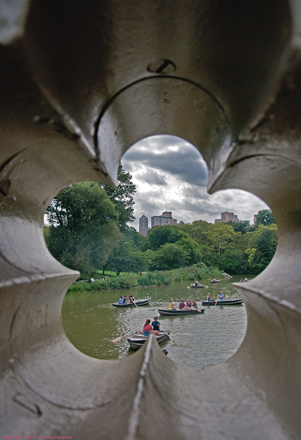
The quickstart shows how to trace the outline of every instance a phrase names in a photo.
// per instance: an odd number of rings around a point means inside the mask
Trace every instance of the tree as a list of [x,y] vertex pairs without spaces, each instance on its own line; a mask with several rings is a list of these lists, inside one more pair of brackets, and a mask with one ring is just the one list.
[[126,234],[123,234],[120,241],[111,254],[106,263],[106,267],[116,271],[118,277],[121,272],[135,272],[143,270],[148,266],[148,257],[135,245],[134,241],[128,238]]
[[241,234],[246,234],[248,230],[249,226],[248,224],[240,222],[236,222],[230,221],[225,224],[227,224],[233,227],[234,232],[241,232]]
[[211,225],[207,233],[208,240],[211,244],[212,248],[217,251],[218,257],[218,261],[220,260],[222,253],[226,248],[229,243],[233,241],[235,233],[232,227],[226,224],[222,223],[218,223]]
[[136,246],[140,249],[143,250],[146,244],[147,238],[147,237],[137,232],[137,230],[133,227],[128,227],[126,231],[124,233],[128,239],[133,241]]
[[167,225],[162,226],[156,226],[150,230],[147,236],[147,247],[152,250],[156,251],[166,244],[176,244],[184,248],[187,254],[188,259],[186,264],[193,264],[199,262],[201,258],[201,254],[199,246],[197,242],[192,239],[186,231],[182,229],[177,226]]
[[222,270],[231,274],[238,274],[247,273],[249,269],[248,257],[245,251],[247,246],[247,242],[246,235],[243,235],[239,232],[235,233],[233,241],[227,246],[221,256],[219,263],[219,268]]
[[270,226],[266,226],[259,224],[258,228],[253,232],[247,233],[248,243],[248,248],[245,250],[248,256],[248,260],[250,267],[253,272],[258,273],[265,269],[272,259],[275,252],[277,246],[278,236],[277,224],[271,224]]
[[273,214],[271,210],[263,210],[259,211],[256,217],[255,227],[256,225],[256,227],[260,225],[261,224],[265,226],[268,226],[272,224],[276,224]]
[[147,247],[152,250],[157,250],[162,246],[168,243],[174,243],[186,236],[189,237],[189,235],[184,231],[180,229],[176,226],[168,225],[162,226],[156,226],[150,229],[147,235]]
[[184,224],[179,226],[179,228],[187,232],[198,244],[203,245],[208,245],[208,232],[210,228],[211,224],[205,221],[201,220],[197,220],[190,224]]
[[160,248],[156,253],[155,257],[153,261],[153,269],[162,270],[170,270],[179,268],[187,266],[189,261],[189,255],[187,251],[184,247],[176,243],[168,243],[160,247]]
[[106,192],[109,198],[115,207],[115,208],[119,215],[117,225],[121,232],[125,232],[128,227],[126,223],[131,222],[135,219],[133,215],[134,209],[133,210],[134,202],[134,195],[136,192],[136,185],[132,181],[132,177],[130,173],[125,172],[120,162],[118,170],[118,177],[117,175],[118,182],[117,186],[113,188],[108,185],[104,184],[99,184]]
[[105,191],[95,182],[81,182],[69,186],[59,193],[51,202],[46,211],[47,220],[50,225],[46,234],[45,239],[49,249],[53,256],[63,264],[73,269],[90,274],[97,268],[102,267],[120,238],[120,234],[116,225],[118,215],[113,205],[109,199]]

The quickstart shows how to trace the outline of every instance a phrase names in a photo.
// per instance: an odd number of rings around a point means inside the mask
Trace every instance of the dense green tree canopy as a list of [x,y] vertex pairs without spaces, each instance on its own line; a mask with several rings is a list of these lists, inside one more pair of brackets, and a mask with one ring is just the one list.
[[262,271],[270,262],[276,250],[278,239],[278,232],[276,223],[269,226],[265,226],[260,223],[258,227],[255,231],[247,233],[248,242],[248,246],[246,250],[246,254],[248,255],[248,260],[251,271],[258,273]]
[[73,269],[83,272],[90,273],[96,268],[102,267],[115,245],[119,243],[120,235],[116,223],[118,219],[118,215],[112,203],[109,199],[105,191],[95,182],[81,182],[69,186],[58,194],[51,202],[46,211],[47,219],[50,225],[45,236],[45,240],[52,255],[63,264]]
[[259,211],[256,217],[255,227],[261,224],[265,226],[268,226],[276,223],[273,214],[271,210],[263,210]]
[[242,234],[246,234],[248,231],[249,225],[245,223],[239,222],[228,221],[227,224],[233,227],[234,232],[241,232]]
[[183,229],[177,226],[165,225],[163,226],[157,226],[153,228],[148,232],[146,245],[148,249],[159,252],[160,249],[167,244],[175,244],[182,247],[185,251],[185,258],[187,258],[187,263],[188,265],[196,263],[200,261],[201,257],[200,247],[196,241]]
[[159,270],[168,270],[175,269],[189,265],[189,253],[184,247],[177,243],[167,243],[162,245],[156,253],[156,255],[152,263],[153,266],[152,269]]
[[195,241],[201,245],[208,245],[208,231],[210,227],[211,224],[205,221],[201,220],[197,220],[190,224],[183,224],[179,225],[179,228],[182,229],[188,233]]
[[150,229],[147,235],[147,247],[152,250],[156,250],[167,243],[175,243],[184,237],[189,237],[189,235],[184,231],[175,226],[167,225],[162,226],[156,226]]
[[234,240],[235,233],[232,226],[222,223],[215,223],[217,224],[212,224],[208,230],[207,234],[207,238],[213,250],[216,249],[218,256],[219,261],[222,254],[226,248],[228,244]]
[[212,224],[202,220],[195,221],[191,224],[157,226],[151,229],[146,238],[126,223],[133,219],[133,198],[136,188],[132,183],[130,173],[125,173],[120,164],[118,176],[118,186],[114,189],[95,182],[83,182],[71,185],[56,196],[46,210],[49,226],[45,228],[45,239],[51,253],[61,262],[67,266],[85,273],[92,273],[97,269],[123,271],[169,270],[204,262],[207,266],[215,266],[231,274],[252,272],[259,273],[270,263],[276,249],[278,236],[277,228],[271,211],[267,210],[259,211],[255,228],[247,228],[244,224],[231,222],[227,224],[221,223]]
[[104,269],[116,270],[118,276],[121,271],[128,272],[135,271],[137,272],[142,271],[148,268],[149,259],[146,253],[142,252],[135,242],[133,238],[134,233],[128,233],[123,234],[120,241],[111,254],[108,259],[106,263]]

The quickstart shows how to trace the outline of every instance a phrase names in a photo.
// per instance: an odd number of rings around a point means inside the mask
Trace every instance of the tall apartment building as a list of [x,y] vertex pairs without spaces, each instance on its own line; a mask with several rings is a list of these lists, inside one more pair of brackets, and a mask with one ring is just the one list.
[[144,215],[142,215],[139,220],[139,233],[145,236],[147,235],[148,229],[148,218]]
[[165,211],[159,216],[152,216],[151,219],[151,227],[157,226],[168,225],[177,225],[177,219],[173,219],[172,216],[172,212],[169,212]]
[[237,215],[233,214],[235,213],[227,212],[228,211],[221,213],[221,217],[220,219],[216,219],[215,222],[216,223],[222,222],[223,223],[227,223],[230,221],[238,223],[244,223],[248,225],[249,225],[250,222],[246,220],[239,220]]

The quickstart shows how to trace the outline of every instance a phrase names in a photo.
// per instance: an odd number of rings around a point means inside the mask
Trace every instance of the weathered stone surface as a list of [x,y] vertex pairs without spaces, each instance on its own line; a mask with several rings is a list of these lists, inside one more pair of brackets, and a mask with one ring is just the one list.
[[[74,439],[168,439],[245,440],[257,438],[275,440],[300,438],[301,299],[300,242],[301,209],[300,150],[300,35],[301,9],[298,0],[256,0],[249,2],[149,0],[137,3],[125,0],[19,1],[3,0],[1,4],[0,45],[0,146],[1,266],[0,297],[1,435],[72,435]],[[61,321],[61,304],[67,288],[77,275],[54,260],[46,249],[42,232],[42,216],[49,202],[58,191],[70,183],[87,179],[113,183],[120,158],[133,143],[146,136],[163,133],[178,135],[194,143],[209,164],[209,192],[227,188],[241,188],[258,195],[272,208],[279,228],[279,245],[273,260],[261,276],[236,288],[244,298],[248,314],[248,330],[242,346],[228,362],[211,368],[193,369],[177,366],[164,356],[154,340],[130,358],[114,362],[92,359],[78,352],[66,338]]]

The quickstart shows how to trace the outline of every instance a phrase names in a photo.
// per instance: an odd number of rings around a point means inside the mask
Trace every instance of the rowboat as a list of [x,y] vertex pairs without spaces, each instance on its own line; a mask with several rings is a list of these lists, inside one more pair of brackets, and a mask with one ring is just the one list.
[[220,283],[221,280],[213,280],[211,281],[209,282],[211,283]]
[[191,284],[191,285],[187,287],[192,288],[202,288],[205,286],[200,284],[199,285]]
[[174,310],[168,309],[158,309],[159,314],[162,316],[173,316],[192,315],[205,313],[204,312],[205,309],[194,310],[178,309],[172,309]]
[[223,300],[218,300],[202,301],[202,305],[205,306],[213,306],[218,305],[222,306],[227,305],[237,305],[242,304],[243,300],[241,299],[229,299],[225,300],[225,299]]
[[151,299],[147,298],[145,299],[135,300],[135,303],[131,302],[129,303],[120,304],[116,303],[112,303],[113,306],[116,307],[122,307],[120,308],[129,307],[135,307],[135,304],[138,306],[141,306],[149,304],[150,300]]
[[[132,350],[137,350],[148,340],[148,336],[143,336],[143,332],[141,331],[127,336],[127,339],[129,343]],[[160,343],[167,339],[170,332],[170,330],[168,330],[164,332],[161,330],[159,336],[153,335],[156,339],[158,343]]]

